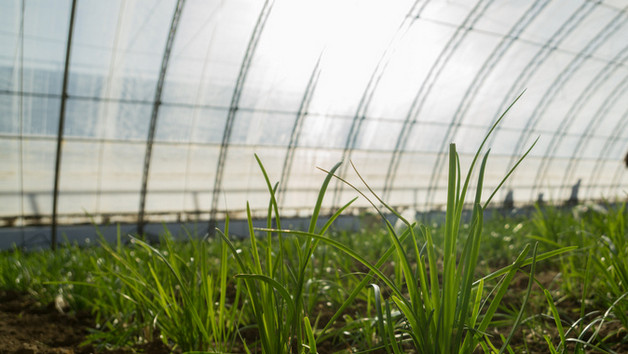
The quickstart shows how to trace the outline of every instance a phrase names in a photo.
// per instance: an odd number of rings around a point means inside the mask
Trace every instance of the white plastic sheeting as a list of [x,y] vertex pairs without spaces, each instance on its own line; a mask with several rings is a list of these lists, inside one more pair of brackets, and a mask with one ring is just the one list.
[[[534,202],[541,193],[546,201],[564,201],[578,182],[580,199],[623,197],[628,181],[623,161],[628,145],[628,18],[625,1],[540,0],[534,1],[466,1],[210,0],[0,0],[0,218],[4,225],[83,222],[87,213],[103,221],[136,221],[139,214],[147,220],[197,220],[244,210],[247,200],[255,212],[266,209],[269,195],[253,153],[262,159],[272,182],[279,181],[281,206],[286,214],[307,215],[313,205],[324,174],[315,167],[329,168],[344,159],[340,173],[355,183],[357,179],[347,163],[352,161],[373,189],[393,206],[427,209],[444,204],[448,145],[455,141],[465,167],[491,125],[520,93],[527,90],[489,140],[492,155],[485,183],[487,191],[495,186],[536,138],[539,143],[497,197],[503,199],[510,189],[517,203]],[[336,208],[357,195],[345,185],[333,182],[325,200],[325,208]],[[365,199],[357,200],[355,207],[369,206]]]

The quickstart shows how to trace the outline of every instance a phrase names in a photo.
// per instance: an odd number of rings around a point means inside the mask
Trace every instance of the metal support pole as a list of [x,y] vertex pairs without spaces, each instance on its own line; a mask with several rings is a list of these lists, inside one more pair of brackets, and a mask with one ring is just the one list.
[[154,136],[158,114],[161,103],[161,97],[166,73],[168,66],[169,59],[182,10],[186,0],[178,0],[172,19],[170,29],[165,48],[154,98],[149,129],[147,139],[142,179],[142,183],[140,195],[140,203],[138,217],[138,223],[137,227],[139,236],[144,234],[144,221],[147,187]]
[[69,67],[74,24],[76,5],[77,0],[73,0],[72,3],[68,36],[64,69],[64,75],[62,88],[60,109],[58,130],[56,151],[55,168],[53,195],[52,219],[51,232],[51,249],[55,251],[57,241],[56,237],[57,229],[57,214],[58,204],[59,184],[63,137],[65,116],[65,110],[67,98],[67,91],[69,72]]
[[285,192],[287,188],[295,150],[298,145],[299,138],[301,133],[303,122],[308,113],[310,103],[316,87],[320,73],[320,64],[322,52],[315,65],[307,85],[294,123],[281,174],[279,192],[279,204],[282,205],[286,194]]
[[222,183],[228,147],[231,137],[231,133],[234,120],[239,107],[238,107],[243,87],[257,46],[267,20],[273,7],[274,1],[267,0],[264,4],[248,44],[243,61],[241,65],[234,91],[231,101],[220,148],[212,196],[212,201],[210,213],[210,218],[208,226],[208,233],[212,235],[217,224],[217,214],[218,200],[222,187]]

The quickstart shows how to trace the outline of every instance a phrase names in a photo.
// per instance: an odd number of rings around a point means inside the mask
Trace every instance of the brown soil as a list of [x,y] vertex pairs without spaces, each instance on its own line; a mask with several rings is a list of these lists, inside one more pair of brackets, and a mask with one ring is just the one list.
[[[44,306],[27,295],[11,291],[0,290],[0,354],[9,353],[21,354],[40,353],[46,354],[57,353],[69,354],[74,353],[92,353],[97,352],[92,345],[81,345],[85,340],[89,328],[93,328],[93,322],[90,313],[72,313],[66,314],[57,310],[53,303]],[[159,354],[171,352],[160,342],[155,342],[127,350],[110,351],[106,353],[123,353],[142,352]]]
[[[92,316],[88,313],[73,312],[65,313],[58,311],[52,303],[45,306],[35,301],[29,295],[7,290],[0,290],[0,353],[95,353],[99,350],[91,345],[81,345],[85,340],[90,328],[95,328]],[[517,331],[511,343],[513,347],[522,348],[525,342],[526,353],[547,353],[548,348],[543,337],[544,333],[555,339],[559,337],[551,319],[540,317],[541,326],[534,329],[524,325]],[[527,286],[528,277],[520,272],[515,278],[507,295],[503,302],[518,307]],[[609,349],[619,353],[628,353],[628,343],[621,338],[626,335],[616,325],[604,329],[602,337],[609,335]],[[142,352],[160,354],[172,351],[159,340],[147,344],[106,352],[118,354]],[[546,288],[553,289],[558,287],[555,271],[542,271],[536,277]],[[330,353],[345,349],[342,344],[335,343],[335,339],[331,338],[319,345],[318,350],[322,353]],[[320,304],[316,309],[319,313],[319,327],[331,318],[333,311]],[[541,303],[528,303],[528,316],[546,312]],[[577,301],[562,300],[559,306],[567,311],[580,309]],[[491,333],[496,345],[500,345],[499,334],[507,335],[511,328],[503,327]],[[366,311],[364,302],[356,301],[356,307],[349,311],[351,316],[357,316]],[[257,337],[253,329],[240,333],[247,339],[247,343],[254,343]],[[342,327],[342,318],[333,327]],[[534,291],[540,291],[535,284]],[[234,348],[239,353],[241,348]]]

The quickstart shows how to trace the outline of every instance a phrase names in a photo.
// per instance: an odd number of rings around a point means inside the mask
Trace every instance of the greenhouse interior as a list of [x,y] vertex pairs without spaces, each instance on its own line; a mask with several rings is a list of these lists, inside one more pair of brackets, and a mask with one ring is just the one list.
[[[624,219],[628,182],[628,3],[624,0],[361,0],[0,0],[0,256],[0,272],[15,270],[0,278],[0,290],[19,280],[28,258],[46,253],[32,269],[46,268],[65,249],[75,249],[99,263],[107,255],[122,262],[111,269],[124,270],[121,254],[143,253],[153,261],[146,285],[159,279],[158,262],[166,263],[180,283],[184,265],[175,266],[163,248],[175,247],[163,235],[188,242],[217,250],[208,266],[216,288],[206,304],[219,304],[221,326],[184,312],[177,319],[175,306],[160,309],[142,308],[134,318],[107,317],[105,309],[94,310],[101,333],[115,333],[116,344],[94,335],[79,352],[118,350],[295,353],[374,351],[380,353],[479,352],[628,352],[628,239]],[[54,300],[61,315],[73,312],[69,308],[98,308],[84,293],[71,295],[68,289],[90,281],[63,275],[53,279],[31,275],[16,288]],[[319,247],[350,260],[332,288],[357,289],[332,300],[317,301],[314,276]],[[499,305],[502,286],[520,278],[523,303]],[[369,244],[380,252],[361,256],[352,243],[372,226],[379,238]],[[158,294],[185,305],[199,290],[173,294],[157,285]],[[190,319],[189,336],[180,340],[165,318],[181,321]],[[139,291],[128,277],[103,285]],[[575,292],[570,317],[561,312],[560,300]],[[563,278],[548,284],[534,277],[553,272]],[[505,247],[497,262],[481,260]],[[392,273],[380,272],[388,263],[402,265]],[[333,307],[330,315],[317,315],[317,307]],[[268,317],[269,304],[279,309],[274,320]],[[488,333],[497,322],[510,329]],[[607,283],[590,277],[608,272]],[[103,268],[87,277],[104,279]],[[504,282],[488,286],[498,272]],[[471,272],[476,262],[490,270]],[[459,290],[450,290],[453,279],[461,282]],[[358,262],[361,276],[349,271]],[[137,347],[157,341],[162,347]],[[32,352],[56,352],[40,346]],[[598,235],[588,243],[582,235]],[[423,324],[432,329],[419,336]],[[488,231],[497,222],[501,231]]]

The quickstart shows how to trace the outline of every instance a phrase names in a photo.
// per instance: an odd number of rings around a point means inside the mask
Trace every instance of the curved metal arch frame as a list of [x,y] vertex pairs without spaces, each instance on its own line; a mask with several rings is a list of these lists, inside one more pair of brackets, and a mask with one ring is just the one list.
[[278,189],[279,207],[283,204],[288,186],[295,150],[298,145],[300,135],[302,130],[303,122],[308,113],[310,103],[316,89],[321,70],[320,65],[322,56],[322,52],[313,69],[300,104],[294,124],[291,132],[290,139],[287,149],[282,169],[280,180],[279,191]]
[[185,0],[178,0],[173,15],[168,36],[165,47],[154,97],[154,101],[148,133],[142,178],[142,182],[140,196],[140,201],[138,217],[137,231],[141,236],[144,232],[144,221],[147,190],[148,178],[152,154],[152,148],[154,140],[154,136],[160,105],[161,107],[161,97],[169,60],[179,22],[180,16],[183,10],[185,4]]
[[448,144],[456,134],[473,101],[474,101],[479,91],[486,81],[488,77],[503,58],[503,54],[507,52],[516,41],[521,34],[537,17],[545,8],[549,4],[549,0],[536,0],[515,23],[511,28],[507,34],[503,36],[500,42],[494,49],[485,61],[465,93],[454,114],[452,121],[448,127],[445,136],[438,152],[436,161],[432,169],[432,173],[426,199],[426,205],[431,205],[433,202],[433,193],[437,186],[443,173],[443,168],[446,160]]
[[[57,137],[57,156],[56,161],[55,184],[54,191],[53,222],[53,230],[57,229],[56,228],[56,221],[57,217],[56,213],[57,205],[57,201],[59,190],[58,182],[59,176],[59,171],[62,152],[61,149],[61,143],[60,143],[63,139],[63,125],[64,109],[65,103],[68,97],[66,90],[67,90],[66,83],[67,78],[69,70],[68,65],[69,65],[70,47],[71,47],[70,42],[72,34],[72,24],[71,24],[70,28],[71,28],[68,41],[68,45],[66,59],[66,66],[64,74],[64,88],[62,92],[61,99],[61,107],[62,105],[60,116],[60,122],[59,133]],[[146,189],[148,170],[150,162],[150,154],[149,150],[152,145],[152,138],[147,139],[147,153],[145,159],[143,179],[142,198],[141,206],[140,208],[141,214],[143,217],[144,209],[144,200],[146,193]],[[357,124],[357,130],[352,139],[350,137],[347,141],[349,145],[350,140],[351,148],[347,150],[349,157],[354,147],[357,135],[359,132],[361,125],[361,120]],[[151,135],[154,134],[155,124],[157,118],[157,114],[155,112],[154,117],[155,122],[153,120],[153,116],[151,116],[151,128],[149,131]],[[237,103],[234,107],[232,99],[232,105],[229,109],[231,115],[232,109],[234,116],[238,110]],[[366,108],[363,109],[365,113],[374,91],[376,90],[374,88],[373,90],[368,98],[367,103],[365,103]],[[286,169],[286,165],[289,159],[290,166],[291,165],[293,157],[292,155],[288,160],[288,154],[284,163],[284,170]],[[158,110],[161,103],[157,98],[155,101],[155,106],[154,111]],[[71,23],[73,24],[74,13],[74,9],[76,1],[77,0],[73,0],[72,17]],[[164,67],[163,62],[162,65],[163,74],[165,77],[165,72],[167,65]],[[543,160],[544,163],[549,155],[547,152],[549,151],[549,147]],[[396,173],[396,167],[394,172],[390,178],[394,180]],[[213,206],[216,199],[216,195],[214,195],[212,201]],[[214,188],[214,193],[218,192],[220,188]],[[53,231],[52,236],[54,239],[57,232]],[[298,137],[295,143],[295,148],[298,144]],[[212,206],[212,212],[214,212],[216,208]],[[229,139],[227,137],[226,143],[228,146]],[[364,114],[362,114],[361,119],[365,119]],[[224,135],[223,136],[223,145],[225,145]],[[227,147],[225,146],[225,157],[226,153]],[[179,0],[180,2],[184,2],[186,0]],[[221,144],[221,157],[222,155],[222,146]],[[429,89],[427,94],[426,92],[426,96],[429,95]],[[543,113],[540,113],[539,116],[543,116]],[[456,130],[453,127],[454,135]],[[387,173],[387,179],[390,174],[390,170],[388,175]],[[451,130],[454,125],[450,125]],[[553,136],[556,138],[558,133]],[[237,95],[234,91],[234,97]],[[403,151],[400,151],[399,154],[403,153]],[[572,71],[569,75],[573,75]],[[376,81],[375,87],[378,85]],[[604,149],[608,149],[606,146],[606,144]],[[219,158],[219,168],[220,166],[220,160]],[[365,95],[368,88],[368,86],[366,91],[365,89]],[[585,135],[583,133],[583,140]],[[557,146],[560,144],[558,143],[555,145]],[[535,182],[535,189],[536,187],[536,180]],[[613,141],[617,140],[616,137]],[[578,69],[574,69],[574,73],[575,71]],[[363,98],[367,98],[364,95]],[[233,116],[231,120],[234,120]],[[223,160],[227,158],[223,157]],[[222,179],[222,173],[220,177]],[[589,88],[587,87],[585,91]],[[546,105],[549,106],[549,103]],[[304,112],[307,114],[307,111]],[[571,109],[573,109],[574,105]],[[357,118],[357,116],[353,118]],[[283,174],[285,171],[281,173]],[[378,77],[377,81],[379,80]],[[296,130],[296,123],[295,128]],[[414,122],[411,123],[414,124]],[[611,139],[608,140],[611,141]],[[248,48],[247,51],[248,53]],[[381,73],[380,76],[381,78]],[[239,101],[239,96],[238,99]],[[417,115],[418,117],[418,112]],[[623,117],[622,120],[623,122]],[[535,124],[536,126],[536,121]],[[294,134],[294,129],[293,132]],[[351,132],[350,135],[351,137]],[[224,165],[224,160],[223,163]],[[218,174],[217,177],[218,179]]]
[[208,226],[208,233],[212,235],[217,224],[216,220],[219,195],[221,190],[225,163],[234,120],[237,112],[241,95],[252,60],[267,20],[270,15],[274,4],[274,0],[266,0],[259,15],[247,47],[239,72],[231,101],[220,148],[217,164],[216,173],[212,195],[210,214],[210,218]]
[[[495,124],[502,114],[512,102],[515,97],[525,90],[525,85],[558,47],[578,26],[583,19],[590,15],[600,2],[595,3],[593,2],[585,2],[574,11],[569,17],[556,31],[537,52],[520,73],[511,86],[511,87],[505,95],[494,114],[491,122],[486,129],[486,135],[490,131],[491,127]],[[497,126],[487,142],[490,147],[502,129],[502,126]]]
[[[414,22],[421,14],[424,9],[429,2],[427,0],[417,11],[417,7],[420,0],[416,0],[411,7],[388,44],[382,53],[371,75],[358,104],[347,138],[343,151],[342,158],[343,164],[340,168],[339,175],[345,176],[349,168],[347,161],[350,161],[353,150],[355,150],[355,146],[368,110],[381,79],[390,61],[396,47],[403,36],[407,32]],[[342,193],[343,182],[338,180],[335,184],[333,196],[333,207],[336,208],[340,203],[340,198]]]
[[[186,158],[184,184],[183,187],[182,210],[185,210],[188,197],[187,197],[190,193],[189,183],[190,171],[192,164],[192,147],[196,145],[192,140],[193,133],[196,129],[199,119],[200,110],[209,107],[202,104],[202,86],[206,78],[210,54],[214,37],[214,33],[212,30],[212,35],[208,38],[208,42],[199,79],[199,85],[197,89],[194,103],[187,107],[193,110],[192,123],[189,130],[189,138],[186,149]],[[201,208],[197,198],[193,198],[197,208],[194,211],[197,215],[201,215]],[[217,12],[213,12],[206,20],[205,25],[202,26],[202,30],[216,16]],[[199,34],[201,30],[194,34],[195,36]],[[191,191],[196,196],[198,192]]]
[[76,10],[77,4],[77,0],[73,0],[72,2],[68,35],[64,68],[64,75],[62,87],[60,108],[57,141],[56,147],[55,168],[53,194],[52,223],[51,226],[51,249],[55,251],[57,240],[56,236],[57,230],[58,204],[59,191],[60,171],[62,155],[62,149],[64,132],[65,114],[65,109],[68,96],[67,93],[69,77],[69,66],[70,62]]
[[[574,102],[565,116],[559,125],[559,127],[555,132],[541,161],[541,164],[534,179],[533,190],[537,190],[547,174],[548,167],[555,158],[555,153],[566,134],[566,131],[575,119],[579,110],[589,102],[593,92],[597,91],[600,87],[608,81],[616,71],[622,67],[622,62],[628,59],[628,45],[620,52],[598,72]],[[588,134],[588,129],[583,131],[581,138]],[[580,139],[579,144],[583,144],[583,139]],[[590,124],[588,128],[593,128]],[[578,151],[579,146],[575,147]]]
[[[112,47],[112,53],[109,70],[105,84],[106,90],[104,94],[105,100],[108,98],[111,90],[111,81],[112,81],[115,69],[116,56],[119,45],[119,38],[122,30],[121,25],[123,17],[126,13],[123,9],[122,3],[120,3],[120,7],[118,13],[118,20],[116,25],[116,29]],[[95,203],[97,211],[100,206],[102,193],[103,167],[105,145],[103,141],[98,143],[97,171],[96,186],[96,201]],[[105,118],[105,123],[106,125],[109,119],[108,110],[108,105],[103,105],[99,111],[99,115]],[[74,99],[77,99],[75,95]]]
[[[600,177],[602,164],[606,161],[603,157],[608,153],[613,143],[619,139],[619,137],[628,124],[628,110],[627,110],[613,128],[611,136],[606,141],[598,156],[590,177],[591,184],[597,183]],[[625,96],[628,92],[628,76],[626,76],[611,95],[609,95],[596,114],[595,117],[602,117],[606,116],[608,110],[618,102],[621,97]],[[574,156],[574,166],[569,171],[572,176],[578,162]],[[590,188],[586,188],[585,192],[588,197],[590,193]],[[564,179],[563,184],[564,185],[566,181]],[[597,121],[600,119],[593,119]]]
[[[608,96],[600,106],[587,126],[585,130],[585,134],[581,135],[580,139],[576,145],[576,149],[570,158],[560,186],[566,186],[569,180],[573,178],[574,171],[576,171],[579,163],[578,157],[585,151],[588,145],[589,139],[593,134],[596,126],[600,126],[600,121],[607,116],[605,112],[617,102],[619,98],[625,93],[628,92],[628,76],[625,76],[623,80],[614,87],[612,94]],[[609,140],[613,138],[614,134],[618,134],[620,128],[621,120],[620,120],[613,129]],[[600,152],[599,157],[600,158],[606,154],[608,150],[608,144],[611,144],[607,141]],[[600,167],[596,166],[595,171]]]
[[[20,93],[18,100],[19,110],[18,108],[19,128],[18,156],[19,160],[18,165],[19,201],[19,212],[22,219],[22,227],[24,224],[24,203],[25,194],[24,187],[24,114],[24,95]],[[19,42],[20,44],[19,55],[18,86],[18,91],[23,93],[24,79],[24,30],[25,6],[25,0],[22,0],[20,8]],[[24,238],[24,229],[21,227],[22,241]]]
[[[622,18],[622,12],[608,22],[606,26],[595,35],[585,46],[565,67],[557,76],[543,95],[541,100],[532,113],[531,117],[527,120],[526,124],[515,145],[514,153],[511,155],[506,172],[513,166],[519,155],[523,154],[524,145],[529,139],[547,109],[553,102],[556,96],[578,70],[591,56],[595,51],[598,48],[620,28],[626,20],[620,21]],[[534,195],[534,189],[531,194]]]
[[[619,188],[621,176],[623,175],[624,165],[625,164],[619,163],[616,169],[610,185],[609,187],[609,191]],[[628,109],[622,116],[619,124],[617,124],[617,132],[622,131],[628,126]],[[608,145],[610,150],[611,144],[616,143],[619,139],[619,135],[608,140]],[[593,170],[597,172],[595,177],[595,181],[599,180],[601,167],[597,170]],[[587,196],[590,196],[590,187],[587,190]],[[596,167],[606,162],[599,161],[599,165],[596,165]]]
[[387,198],[392,189],[392,185],[398,169],[401,155],[405,150],[410,135],[417,121],[424,104],[440,74],[462,42],[465,38],[470,29],[482,16],[494,0],[479,1],[469,13],[463,22],[454,32],[430,69],[426,78],[421,85],[414,98],[410,106],[396,142],[390,162],[387,171],[384,186],[383,198]]
[[[619,163],[615,171],[611,184],[609,188],[609,192],[619,189],[620,185],[621,178],[624,174],[625,166],[623,163]],[[626,111],[623,116],[623,119],[627,119],[625,118],[628,117],[628,111]]]

